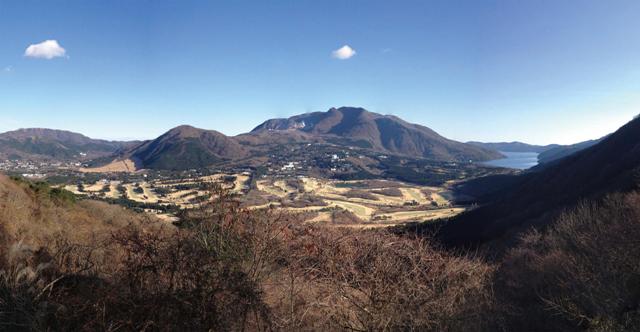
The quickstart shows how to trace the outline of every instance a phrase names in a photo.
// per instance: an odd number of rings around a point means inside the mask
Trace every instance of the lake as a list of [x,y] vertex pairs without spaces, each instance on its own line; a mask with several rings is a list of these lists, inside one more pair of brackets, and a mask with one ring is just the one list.
[[538,164],[538,153],[532,152],[506,152],[500,151],[506,158],[488,161],[482,163],[485,165],[499,167],[511,168],[518,169],[527,169],[532,167]]

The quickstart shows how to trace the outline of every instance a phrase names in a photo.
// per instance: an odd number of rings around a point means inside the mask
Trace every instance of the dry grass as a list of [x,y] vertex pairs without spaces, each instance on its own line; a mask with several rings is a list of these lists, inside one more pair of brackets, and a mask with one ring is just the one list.
[[[0,259],[0,324],[9,324],[27,330],[188,330],[195,331],[218,330],[284,331],[299,330],[463,330],[469,326],[482,327],[485,322],[483,314],[491,304],[489,283],[493,268],[471,257],[444,253],[431,245],[428,240],[403,238],[384,231],[367,232],[309,226],[302,224],[296,215],[277,210],[245,210],[223,192],[215,192],[219,199],[188,213],[179,229],[145,227],[134,215],[97,202],[82,202],[50,207],[40,211],[42,220],[30,219],[28,223],[17,224],[4,220],[0,225],[15,228],[1,231],[3,247],[10,248]],[[9,181],[0,181],[3,185],[3,202],[19,218],[35,213],[44,200],[32,205],[19,205],[34,194],[31,190]],[[47,228],[33,227],[44,220],[53,221]],[[17,228],[32,234],[24,238]],[[9,199],[12,192],[18,199]]]
[[179,228],[171,228],[115,206],[89,201],[74,202],[69,196],[32,183],[11,181],[0,175],[0,325],[0,330],[161,331],[300,331],[470,331],[631,331],[640,326],[640,244],[640,194],[615,195],[600,203],[586,203],[565,214],[548,231],[532,231],[495,267],[470,254],[443,251],[429,239],[394,235],[385,230],[360,230],[304,224],[298,215],[278,209],[253,210],[239,208],[240,204],[222,190],[212,193],[218,199],[186,213]]
[[449,218],[454,216],[460,213],[464,212],[465,208],[446,208],[442,209],[421,210],[411,211],[405,211],[389,213],[382,214],[376,215],[395,222],[408,221],[426,221],[444,218]]
[[129,159],[123,160],[115,160],[108,164],[100,167],[90,168],[80,168],[79,171],[86,173],[108,173],[127,172],[129,173],[137,171],[136,166],[134,161]]
[[500,268],[496,284],[501,305],[509,327],[514,330],[531,331],[553,330],[576,331],[626,331],[637,330],[640,325],[640,266],[637,261],[640,256],[640,194],[635,193],[624,196],[616,194],[600,203],[585,203],[566,213],[546,232],[533,231],[523,237],[521,245],[511,251]]
[[130,224],[152,224],[154,219],[146,215],[133,213],[121,207],[101,202],[85,200],[74,203],[56,203],[50,199],[45,191],[39,192],[30,189],[28,184],[20,184],[0,175],[0,224],[10,237],[21,240],[28,244],[41,245],[58,234],[65,234],[65,237],[77,242],[82,241],[91,241],[101,234],[107,234],[112,230],[124,227]]

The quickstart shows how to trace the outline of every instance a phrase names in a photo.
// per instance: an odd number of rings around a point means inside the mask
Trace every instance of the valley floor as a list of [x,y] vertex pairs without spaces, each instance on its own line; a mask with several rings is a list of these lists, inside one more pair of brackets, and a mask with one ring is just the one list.
[[222,173],[192,178],[160,179],[145,179],[137,181],[100,179],[94,182],[80,183],[62,186],[75,194],[110,200],[130,201],[145,205],[145,210],[171,221],[176,219],[172,213],[161,209],[154,209],[153,206],[174,206],[180,209],[193,209],[212,199],[216,195],[211,191],[217,186],[232,193],[241,203],[243,207],[250,209],[279,209],[301,214],[307,222],[332,224],[353,227],[385,227],[415,221],[423,221],[451,217],[465,210],[465,207],[453,206],[448,197],[447,187],[418,186],[397,181],[379,180],[342,181],[302,176],[262,176],[254,181],[250,172],[232,174]]

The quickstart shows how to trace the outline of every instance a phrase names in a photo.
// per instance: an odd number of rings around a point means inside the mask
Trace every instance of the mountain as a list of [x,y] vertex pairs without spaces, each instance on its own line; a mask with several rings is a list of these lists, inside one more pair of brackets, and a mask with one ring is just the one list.
[[142,142],[113,142],[96,140],[74,133],[44,129],[34,129],[20,130],[0,135],[0,157],[17,158],[36,156],[60,159],[86,157],[92,169],[113,169],[124,162],[127,170],[144,168],[174,170],[207,167],[220,162],[234,162],[237,166],[250,161],[252,166],[273,157],[290,158],[297,152],[287,151],[285,156],[282,147],[288,145],[315,143],[313,153],[327,153],[343,147],[357,148],[366,153],[394,155],[400,157],[425,158],[440,162],[457,161],[461,162],[480,161],[502,158],[501,154],[494,150],[450,140],[423,126],[409,123],[394,116],[371,113],[362,108],[342,107],[323,112],[308,113],[285,119],[268,120],[249,133],[230,137],[216,131],[200,129],[184,125],[173,129],[153,140]]
[[481,147],[498,151],[507,152],[525,152],[542,153],[549,150],[556,148],[561,146],[556,144],[544,145],[545,146],[537,145],[533,145],[516,141],[512,142],[504,142],[488,143],[473,141],[467,142],[469,144]]
[[539,163],[544,164],[549,163],[572,154],[582,150],[590,147],[602,141],[605,138],[599,138],[601,139],[590,140],[578,143],[571,145],[560,145],[542,152],[539,154],[538,159]]
[[369,112],[362,108],[349,107],[333,108],[326,112],[316,112],[299,115],[288,118],[267,120],[252,130],[251,134],[257,134],[276,131],[297,132],[305,133],[315,137],[322,137],[328,139],[346,139],[352,144],[365,148],[369,148],[380,152],[400,154],[444,161],[485,161],[504,157],[499,152],[481,147],[450,140],[441,136],[434,131],[424,126],[409,123],[397,117]]
[[246,157],[247,151],[236,140],[214,130],[206,130],[184,125],[172,129],[155,139],[141,144],[128,151],[125,156],[137,162],[136,168],[164,169],[175,170],[206,167],[221,161]]
[[40,128],[26,128],[0,134],[0,157],[7,159],[53,159],[57,160],[86,159],[95,158],[110,155],[135,144],[137,142],[123,142],[92,139],[81,134],[66,131]]
[[512,243],[518,234],[532,227],[542,228],[549,224],[563,209],[579,203],[584,199],[598,199],[609,193],[630,191],[637,187],[640,164],[640,119],[635,119],[604,139],[599,143],[561,159],[535,172],[530,172],[504,180],[500,192],[492,193],[489,203],[442,224],[439,234],[445,244],[456,246],[463,245],[475,245],[485,243]]

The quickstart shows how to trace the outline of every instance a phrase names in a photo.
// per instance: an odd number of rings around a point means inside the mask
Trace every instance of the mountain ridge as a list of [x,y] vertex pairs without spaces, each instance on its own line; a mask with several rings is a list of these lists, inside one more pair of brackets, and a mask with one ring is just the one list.
[[599,143],[607,136],[600,138],[581,142],[569,145],[560,145],[551,149],[545,151],[541,153],[538,157],[538,159],[541,164],[545,164],[550,163],[575,153]]
[[483,161],[502,158],[501,154],[495,151],[469,145],[445,138],[429,128],[421,125],[407,122],[395,116],[374,113],[358,107],[341,107],[339,108],[332,108],[326,112],[312,112],[285,118],[268,119],[256,127],[249,133],[261,133],[271,131],[296,131],[308,133],[314,135],[338,137],[361,140],[369,143],[372,149],[382,152],[389,152],[441,160],[458,161]]
[[147,168],[170,169],[177,170],[181,169],[206,167],[216,162],[228,159],[241,158],[247,155],[247,151],[234,139],[214,130],[201,129],[188,125],[181,125],[171,129],[153,140],[146,141],[126,152],[126,156],[139,163],[141,167]]
[[[288,118],[270,119],[257,126],[251,132],[234,136],[227,136],[217,131],[197,128],[189,125],[181,125],[173,128],[154,139],[140,142],[115,142],[91,139],[81,134],[71,132],[42,129],[21,130],[6,134],[26,141],[32,152],[44,153],[48,150],[57,151],[50,157],[65,156],[74,156],[81,152],[81,147],[94,147],[91,155],[99,165],[104,162],[110,162],[115,159],[121,160],[130,159],[136,162],[138,168],[175,169],[197,168],[210,166],[215,163],[241,159],[258,153],[265,153],[262,147],[275,146],[290,143],[319,143],[366,149],[380,153],[451,162],[485,161],[504,157],[497,151],[447,139],[426,126],[410,123],[392,115],[382,115],[357,107],[332,108],[325,112],[316,112],[301,114]],[[75,142],[72,149],[60,142]],[[48,137],[45,141],[40,137]]]
[[626,192],[637,188],[640,171],[640,119],[634,119],[612,134],[608,135],[599,143],[558,160],[535,171],[525,173],[509,179],[499,193],[492,194],[491,202],[442,224],[439,234],[445,244],[453,246],[463,246],[490,243],[514,243],[518,235],[532,227],[544,228],[565,208],[577,204],[586,199],[598,199],[610,193],[619,192]]
[[561,146],[557,144],[539,145],[530,144],[522,142],[517,141],[507,142],[490,142],[468,141],[467,144],[484,147],[498,151],[507,152],[528,152],[541,153],[555,148]]
[[139,143],[135,141],[112,141],[90,138],[82,134],[64,130],[41,128],[21,128],[16,130],[0,133],[0,156],[4,156],[4,158],[27,159],[61,159],[65,160],[74,159],[88,159],[106,156],[127,148]]

